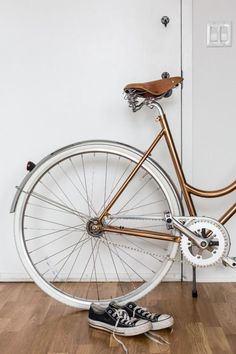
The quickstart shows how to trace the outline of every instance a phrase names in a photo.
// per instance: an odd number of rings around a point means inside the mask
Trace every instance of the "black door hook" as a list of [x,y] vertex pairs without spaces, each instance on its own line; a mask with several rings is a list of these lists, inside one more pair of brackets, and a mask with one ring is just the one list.
[[170,22],[170,18],[167,16],[163,16],[161,19],[161,22],[166,28],[169,22]]
[[161,74],[161,78],[164,79],[170,78],[170,76],[169,72],[164,72]]

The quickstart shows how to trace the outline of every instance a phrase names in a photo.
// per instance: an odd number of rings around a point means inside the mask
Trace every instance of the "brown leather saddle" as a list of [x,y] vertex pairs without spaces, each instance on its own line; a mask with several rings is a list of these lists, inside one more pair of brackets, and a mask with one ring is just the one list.
[[179,85],[183,80],[183,78],[181,77],[169,77],[171,78],[167,78],[159,80],[143,83],[132,83],[125,86],[124,90],[127,94],[128,93],[132,90],[136,90],[135,91],[139,96],[148,97],[153,97],[164,96],[169,93],[172,89]]

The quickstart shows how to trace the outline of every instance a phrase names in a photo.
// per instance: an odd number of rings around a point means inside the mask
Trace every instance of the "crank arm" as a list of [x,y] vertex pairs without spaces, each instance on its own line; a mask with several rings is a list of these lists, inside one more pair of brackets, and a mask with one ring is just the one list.
[[165,216],[168,229],[169,228],[175,228],[185,235],[192,241],[193,241],[195,245],[199,247],[201,249],[206,249],[208,246],[208,241],[204,240],[203,240],[198,237],[192,232],[187,228],[180,222],[168,212],[169,213],[165,213]]
[[199,248],[204,249],[208,247],[208,242],[204,240],[199,239],[195,234],[188,229],[182,224],[174,218],[173,217],[172,222],[173,226],[195,243]]

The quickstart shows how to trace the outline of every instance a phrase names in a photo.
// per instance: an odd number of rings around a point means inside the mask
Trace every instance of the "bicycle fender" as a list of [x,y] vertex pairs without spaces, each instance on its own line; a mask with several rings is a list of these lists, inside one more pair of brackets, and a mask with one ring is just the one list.
[[59,149],[48,155],[38,162],[32,171],[28,172],[28,173],[23,179],[19,186],[16,186],[17,191],[16,192],[11,205],[10,212],[10,213],[14,213],[15,212],[18,200],[21,194],[24,189],[24,187],[31,176],[45,161],[49,159],[56,154],[77,144],[71,144]]

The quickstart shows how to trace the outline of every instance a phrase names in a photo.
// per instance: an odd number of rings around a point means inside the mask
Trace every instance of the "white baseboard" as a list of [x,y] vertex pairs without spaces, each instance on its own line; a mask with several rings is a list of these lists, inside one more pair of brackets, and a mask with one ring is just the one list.
[[[30,282],[33,280],[25,273],[0,273],[0,282]],[[180,274],[174,273],[168,273],[166,277],[165,276],[164,281],[179,281],[180,279]],[[85,280],[86,282],[86,279]],[[114,280],[115,282],[115,279]]]
[[26,274],[28,273],[0,273],[0,282],[30,282],[33,280]]
[[[236,282],[236,270],[235,268],[233,269],[229,267],[224,267],[220,264],[217,265],[213,267],[201,268],[197,268],[196,272],[197,282]],[[184,280],[187,281],[191,281],[192,279],[192,267],[190,266],[185,266],[184,271],[184,276],[185,274]]]
[[[201,270],[197,270],[197,282],[236,282],[236,270],[232,269],[227,269],[209,274],[209,270],[207,271],[204,269],[199,269]],[[33,280],[25,273],[0,273],[0,282],[30,282]],[[172,272],[174,273],[169,272],[163,280],[165,282],[173,282],[180,281],[180,273],[178,273]],[[185,275],[184,277],[184,281],[189,282],[192,280],[192,276],[191,271],[189,271]]]

